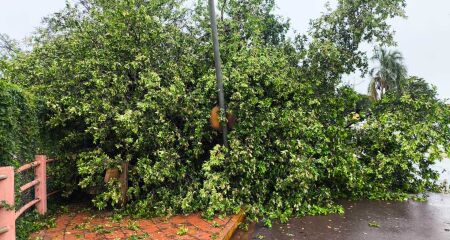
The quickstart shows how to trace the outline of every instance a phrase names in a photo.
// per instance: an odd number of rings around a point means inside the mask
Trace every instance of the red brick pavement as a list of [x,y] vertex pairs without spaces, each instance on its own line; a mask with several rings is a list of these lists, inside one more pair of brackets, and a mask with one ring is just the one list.
[[200,214],[194,214],[183,216],[179,215],[165,218],[143,219],[138,219],[134,220],[129,218],[118,219],[114,217],[112,213],[105,212],[101,213],[95,213],[87,211],[76,211],[78,212],[58,216],[56,220],[56,227],[44,230],[33,234],[30,239],[35,240],[56,240],[93,239],[111,240],[122,239],[158,239],[163,240],[168,239],[186,239],[205,240],[209,239],[224,240],[228,240],[232,235],[243,218],[243,214],[238,214],[233,216],[217,217],[211,221],[203,219]]

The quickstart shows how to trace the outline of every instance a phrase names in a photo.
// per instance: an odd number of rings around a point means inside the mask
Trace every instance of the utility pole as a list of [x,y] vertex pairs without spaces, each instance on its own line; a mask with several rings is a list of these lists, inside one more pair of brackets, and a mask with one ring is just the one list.
[[[209,9],[211,25],[212,33],[212,37],[214,49],[215,66],[216,72],[216,76],[218,92],[219,105],[221,112],[225,114],[220,116],[226,116],[226,110],[224,94],[224,90],[222,72],[220,54],[219,48],[218,33],[216,18],[215,7],[214,0],[209,0]],[[223,145],[228,148],[228,142],[227,135],[228,131],[227,124],[222,123]]]

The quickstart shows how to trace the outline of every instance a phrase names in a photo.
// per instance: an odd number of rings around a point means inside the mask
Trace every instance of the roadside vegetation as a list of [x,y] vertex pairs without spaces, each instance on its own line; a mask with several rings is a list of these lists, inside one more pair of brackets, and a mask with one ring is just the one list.
[[[220,146],[220,133],[210,127],[208,119],[211,109],[217,105],[214,66],[207,8],[204,1],[199,1],[189,10],[180,0],[128,0],[124,1],[90,0],[68,4],[65,9],[46,18],[43,26],[32,38],[30,48],[7,48],[0,59],[0,93],[13,84],[43,102],[32,125],[24,121],[12,121],[22,126],[1,125],[0,139],[14,139],[10,135],[22,128],[41,134],[43,153],[59,156],[60,164],[57,180],[67,196],[77,190],[94,195],[93,205],[101,209],[111,207],[118,208],[137,217],[144,217],[201,211],[206,216],[245,209],[251,220],[264,219],[267,224],[276,219],[286,221],[289,217],[310,214],[324,214],[343,211],[335,202],[339,199],[378,199],[401,200],[412,194],[435,190],[438,173],[430,168],[445,153],[450,154],[450,109],[437,95],[435,88],[419,77],[408,75],[399,52],[388,50],[396,44],[388,20],[394,17],[404,17],[405,0],[339,0],[335,9],[330,8],[319,18],[312,21],[308,32],[288,38],[289,21],[274,13],[275,0],[236,0],[220,1],[218,18],[227,107],[237,120],[229,135],[230,148]],[[103,182],[107,169],[121,169],[124,163],[129,163],[128,204],[122,207],[119,181]],[[367,95],[358,93],[342,82],[342,77],[358,70],[373,78]],[[7,142],[0,151],[0,165],[11,164],[6,160],[22,152],[17,146],[35,146],[23,140],[17,143]],[[371,71],[368,67],[369,56],[359,48],[364,42],[379,46],[373,55],[379,66]],[[2,109],[0,119],[15,117]]]

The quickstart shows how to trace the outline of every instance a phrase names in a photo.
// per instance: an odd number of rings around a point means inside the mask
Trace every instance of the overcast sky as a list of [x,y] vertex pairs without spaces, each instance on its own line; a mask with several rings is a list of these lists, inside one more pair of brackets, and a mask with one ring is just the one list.
[[[437,86],[441,98],[450,98],[450,0],[407,0],[407,10],[408,19],[396,19],[392,21],[393,27],[396,31],[396,39],[398,43],[398,49],[403,53],[410,75],[416,75],[424,78],[429,82]],[[22,39],[31,34],[40,23],[43,17],[64,7],[66,1],[60,0],[0,0],[0,32],[5,33],[15,39]],[[318,17],[325,10],[324,6],[327,0],[277,0],[279,14],[290,19],[293,29],[301,33],[307,30],[310,19]],[[369,79],[361,79],[358,74],[346,78],[359,92],[366,92]],[[371,46],[365,46],[366,50],[371,50]]]

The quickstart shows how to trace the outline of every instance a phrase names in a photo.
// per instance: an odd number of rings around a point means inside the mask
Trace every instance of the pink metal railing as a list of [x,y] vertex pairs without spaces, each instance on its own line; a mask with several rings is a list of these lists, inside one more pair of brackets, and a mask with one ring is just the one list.
[[[53,162],[55,159],[49,159],[44,155],[37,155],[34,162],[19,167],[16,172],[15,172],[13,167],[0,167],[0,240],[11,240],[15,239],[15,222],[25,211],[34,206],[36,206],[37,211],[41,214],[45,214],[47,211],[47,197],[57,192],[57,191],[47,195],[47,184],[46,167],[47,163]],[[21,193],[33,187],[35,191],[35,199],[22,206],[17,212],[14,208],[14,173],[21,173],[34,167],[35,180],[21,186],[19,192]]]

